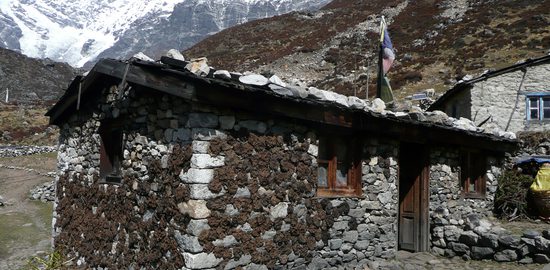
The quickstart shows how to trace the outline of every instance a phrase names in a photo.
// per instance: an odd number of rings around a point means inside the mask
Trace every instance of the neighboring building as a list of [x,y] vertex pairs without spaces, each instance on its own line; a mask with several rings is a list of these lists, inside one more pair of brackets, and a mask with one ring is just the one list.
[[84,77],[77,77],[62,98],[48,113],[51,123],[60,127],[57,199],[54,216],[54,246],[81,268],[107,269],[191,269],[251,267],[321,269],[339,265],[358,266],[376,258],[392,258],[397,250],[432,251],[442,255],[470,254],[470,249],[445,241],[457,241],[465,225],[473,228],[471,215],[491,216],[498,175],[506,151],[514,149],[516,144],[512,133],[504,133],[507,137],[494,136],[495,131],[478,129],[465,121],[458,125],[442,113],[392,113],[358,99],[312,88],[286,87],[270,83],[261,76],[241,76],[202,67],[205,77],[198,76],[183,68],[189,64],[164,57],[161,64],[134,60],[127,63],[113,60],[102,60]]
[[440,110],[455,118],[464,117],[469,119],[478,124],[494,123],[503,130],[515,132],[522,131],[541,131],[550,127],[550,55],[534,59],[530,59],[518,64],[498,70],[488,72],[479,77],[459,83],[447,92],[433,104],[429,107],[429,111]]

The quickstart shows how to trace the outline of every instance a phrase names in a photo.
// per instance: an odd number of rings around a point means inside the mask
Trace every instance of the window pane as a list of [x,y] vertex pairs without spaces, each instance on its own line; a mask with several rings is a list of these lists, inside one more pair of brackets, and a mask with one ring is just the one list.
[[550,119],[550,108],[548,109],[544,109],[543,112],[543,119]]
[[538,98],[530,98],[530,108],[538,108],[538,104],[539,100]]
[[337,166],[336,177],[336,186],[339,187],[347,187],[348,185],[348,166],[342,163],[339,163]]
[[476,190],[475,180],[474,182],[471,178],[470,180],[468,190],[469,193],[474,193],[478,192]]
[[543,98],[543,108],[550,108],[550,98]]
[[326,164],[319,164],[318,171],[318,186],[321,187],[328,187],[328,183],[327,168]]
[[530,118],[531,120],[535,120],[539,119],[538,110],[539,109],[531,109],[530,112]]

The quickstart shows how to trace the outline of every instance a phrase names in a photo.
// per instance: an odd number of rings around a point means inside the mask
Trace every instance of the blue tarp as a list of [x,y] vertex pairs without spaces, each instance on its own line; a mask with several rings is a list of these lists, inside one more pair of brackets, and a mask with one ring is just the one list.
[[525,156],[517,159],[515,163],[517,165],[530,163],[535,162],[539,164],[546,163],[550,163],[550,156]]

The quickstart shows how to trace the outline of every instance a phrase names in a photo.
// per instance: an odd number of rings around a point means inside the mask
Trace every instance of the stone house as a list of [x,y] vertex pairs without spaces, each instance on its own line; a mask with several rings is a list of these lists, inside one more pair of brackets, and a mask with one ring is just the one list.
[[462,124],[440,112],[416,113],[396,113],[387,111],[376,101],[371,104],[359,99],[313,88],[305,89],[258,75],[243,75],[214,70],[206,66],[163,57],[161,62],[100,60],[86,77],[77,77],[57,104],[49,110],[50,122],[60,127],[57,190],[53,227],[55,248],[74,261],[74,267],[97,269],[230,269],[241,267],[252,269],[330,268],[343,265],[360,266],[371,260],[392,258],[397,250],[424,251],[430,250],[442,254],[470,254],[469,250],[445,242],[457,238],[464,227],[471,226],[472,216],[490,216],[498,176],[505,152],[515,148],[514,135]]
[[478,125],[495,125],[503,130],[515,132],[522,131],[541,131],[549,128],[550,118],[550,54],[536,59],[530,59],[520,63],[494,71],[489,71],[478,77],[458,83],[432,104],[428,110],[440,110],[455,118],[463,117],[471,120]]

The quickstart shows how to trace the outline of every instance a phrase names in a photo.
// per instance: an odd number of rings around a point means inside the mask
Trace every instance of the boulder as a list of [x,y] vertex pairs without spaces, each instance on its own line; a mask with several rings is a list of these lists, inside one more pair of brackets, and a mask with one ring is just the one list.
[[205,77],[206,76],[210,73],[210,68],[207,63],[208,62],[207,58],[203,57],[201,58],[191,59],[189,63],[187,64],[185,68],[189,71],[197,75]]
[[232,77],[231,76],[230,72],[226,70],[218,70],[213,73],[214,78],[226,80],[231,80]]
[[518,256],[515,250],[507,249],[496,253],[494,256],[495,261],[500,262],[507,262],[516,261],[518,257]]
[[494,258],[493,257],[495,253],[493,249],[488,247],[483,247],[473,246],[471,249],[471,257],[476,260],[486,259],[490,258]]
[[185,61],[185,59],[184,57],[178,50],[174,49],[170,49],[166,54],[166,56],[177,60],[184,61]]

